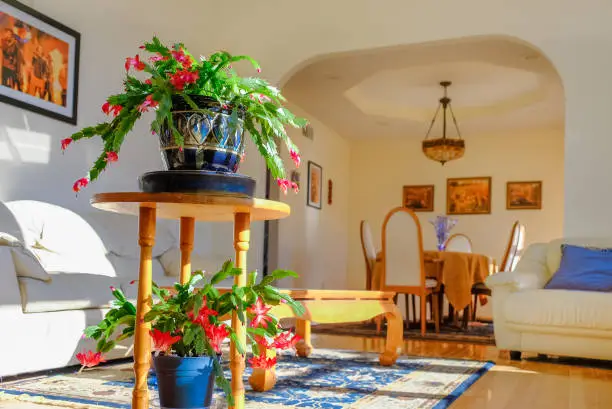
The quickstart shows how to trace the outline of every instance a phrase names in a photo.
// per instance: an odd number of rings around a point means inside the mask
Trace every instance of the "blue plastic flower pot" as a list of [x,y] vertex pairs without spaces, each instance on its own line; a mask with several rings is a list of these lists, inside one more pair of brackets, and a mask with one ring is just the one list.
[[208,356],[196,357],[162,356],[154,356],[154,363],[157,379],[160,404],[161,408],[184,409],[208,408],[211,404],[214,385],[214,369],[213,358]]

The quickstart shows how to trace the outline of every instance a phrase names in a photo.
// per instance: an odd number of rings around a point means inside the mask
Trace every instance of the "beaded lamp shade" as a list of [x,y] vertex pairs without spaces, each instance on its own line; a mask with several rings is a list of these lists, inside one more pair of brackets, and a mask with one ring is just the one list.
[[[432,120],[425,138],[422,142],[422,149],[424,154],[430,159],[439,162],[443,165],[449,161],[458,159],[464,156],[465,148],[465,142],[462,138],[451,106],[451,100],[447,95],[447,88],[451,85],[451,81],[443,81],[439,83],[444,89],[444,96],[438,101],[440,102]],[[430,134],[440,111],[442,107],[442,136],[438,138],[430,138]],[[453,138],[447,137],[447,111],[450,112],[450,116],[456,129],[457,137]]]

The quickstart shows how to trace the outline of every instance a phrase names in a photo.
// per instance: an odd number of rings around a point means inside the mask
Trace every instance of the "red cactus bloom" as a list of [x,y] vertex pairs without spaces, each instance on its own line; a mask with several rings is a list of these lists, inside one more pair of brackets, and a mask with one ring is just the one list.
[[247,312],[253,315],[253,318],[251,322],[251,327],[256,327],[260,325],[265,325],[273,320],[271,316],[267,315],[269,311],[272,307],[270,306],[266,306],[263,302],[261,298],[258,298],[255,304],[247,308]]
[[210,309],[206,306],[206,300],[204,300],[204,305],[200,309],[198,313],[197,318],[192,311],[187,314],[191,321],[205,328],[210,325],[209,316],[217,316],[218,312],[214,310]]
[[131,285],[135,284],[137,280],[131,280],[129,284]]
[[94,353],[94,352],[90,350],[75,354],[77,359],[81,364],[82,366],[90,368],[95,366],[102,362],[106,362],[101,352]]
[[145,66],[146,66],[144,62],[140,61],[140,58],[138,54],[133,58],[129,57],[127,57],[125,63],[125,67],[126,71],[129,71],[130,67],[134,67],[137,71],[141,71],[144,70]]
[[64,150],[74,141],[70,138],[66,138],[61,140],[61,149]]
[[139,46],[138,48],[143,50],[147,48],[143,45]]
[[178,90],[183,90],[186,85],[194,83],[199,79],[199,72],[193,72],[185,70],[180,70],[170,76],[169,82]]
[[87,187],[89,180],[86,178],[79,178],[73,185],[73,191],[78,192],[83,188]]
[[251,365],[253,368],[266,369],[271,369],[275,366],[277,362],[277,358],[275,357],[270,358],[266,358],[264,354],[259,356],[255,356],[251,358],[248,360]]
[[108,152],[106,152],[106,156],[105,161],[110,163],[111,162],[116,162],[118,159],[118,155],[116,152],[110,151]]
[[119,105],[114,105],[110,107],[114,117],[115,116],[116,117],[120,113],[123,108],[123,106]]
[[288,189],[291,185],[291,183],[290,181],[286,179],[278,178],[277,181],[277,183],[283,193],[286,194]]
[[228,328],[224,323],[220,325],[209,325],[205,327],[205,333],[209,341],[211,346],[216,353],[221,353],[221,345],[224,340],[230,335]]
[[160,61],[164,61],[168,59],[168,57],[165,57],[161,55],[154,55],[149,58],[149,60],[153,63]]
[[152,95],[148,95],[143,103],[139,106],[138,110],[141,112],[147,112],[150,108],[154,108],[158,106],[159,105],[158,101],[154,100]]
[[158,329],[154,329],[150,331],[153,342],[153,348],[155,351],[166,352],[170,349],[173,344],[181,340],[181,336],[172,336],[170,332],[162,332]]
[[291,149],[290,154],[291,158],[293,161],[296,167],[296,168],[300,166],[301,160],[301,156],[296,151],[292,150]]
[[293,334],[291,331],[287,331],[278,335],[273,341],[271,345],[276,348],[282,350],[292,348],[296,347],[294,346],[303,338],[298,335]]
[[152,82],[150,78],[148,79],[147,79],[143,82],[148,85],[152,85]]
[[102,109],[103,113],[107,114],[108,115],[110,113],[111,105],[108,101],[102,105]]
[[267,349],[269,349],[271,346],[267,339],[265,337],[261,336],[255,336],[254,339],[257,344],[261,347]]
[[[295,191],[293,192],[298,193],[299,191],[299,185],[295,182],[291,182],[291,188]],[[281,300],[281,302],[283,301],[287,302],[285,300]]]
[[256,71],[258,72],[256,73],[261,73],[261,68],[258,67]]
[[192,58],[185,54],[183,49],[179,49],[178,51],[175,50],[171,51],[172,57],[182,65],[184,69],[188,69],[192,67],[193,62]]

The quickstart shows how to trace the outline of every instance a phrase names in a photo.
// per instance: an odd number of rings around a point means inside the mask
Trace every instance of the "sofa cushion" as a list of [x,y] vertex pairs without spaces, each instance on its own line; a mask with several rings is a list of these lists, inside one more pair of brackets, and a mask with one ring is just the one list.
[[[119,278],[121,282],[129,282],[139,277],[139,271],[140,265],[139,258],[118,256],[114,254],[110,254],[108,257],[115,269],[117,277]],[[163,267],[158,258],[153,258],[152,263],[152,274],[153,280],[157,280],[165,276]]]
[[571,237],[569,238],[557,239],[548,243],[548,248],[546,258],[546,262],[549,272],[556,272],[560,267],[562,256],[561,247],[565,244],[590,248],[612,248],[612,238],[587,238]]
[[[138,258],[140,254],[140,248],[138,242],[138,218],[134,216],[123,215],[104,212],[87,213],[84,216],[95,229],[106,247],[107,251],[120,256]],[[156,227],[155,241],[152,253],[153,257],[159,256],[173,246],[178,246],[177,241],[167,221],[163,220],[158,220]]]
[[560,266],[545,287],[547,289],[559,289],[608,292],[612,291],[612,249],[593,249],[570,245],[562,245],[562,258]]
[[508,295],[503,308],[503,312],[508,322],[525,325],[542,326],[567,327],[583,329],[612,330],[612,296],[606,293],[581,291],[536,289],[520,291]]
[[110,290],[110,286],[119,287],[120,285],[116,278],[98,275],[84,274],[51,274],[52,280],[48,282],[27,278],[19,278],[23,312],[30,313],[47,312],[69,310],[98,308],[109,308],[110,303],[114,298]]

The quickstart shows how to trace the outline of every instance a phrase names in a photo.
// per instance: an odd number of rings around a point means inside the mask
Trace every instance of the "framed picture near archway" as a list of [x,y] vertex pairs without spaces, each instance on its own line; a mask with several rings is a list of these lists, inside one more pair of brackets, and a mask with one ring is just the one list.
[[491,177],[471,177],[469,178],[451,178],[447,179],[447,214],[452,215],[491,214]]
[[506,206],[507,210],[540,209],[542,208],[542,181],[526,181],[524,182],[507,182]]
[[403,186],[402,193],[402,206],[410,209],[416,212],[430,212],[434,210],[434,185],[413,185],[411,186]]
[[14,0],[0,0],[0,41],[1,59],[0,76],[0,101],[72,124],[76,124],[77,114],[78,76],[80,41],[80,34],[58,22]]
[[322,209],[322,168],[317,164],[309,160],[308,165],[308,178],[307,201],[307,205],[318,209]]

